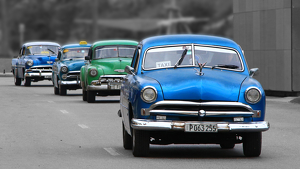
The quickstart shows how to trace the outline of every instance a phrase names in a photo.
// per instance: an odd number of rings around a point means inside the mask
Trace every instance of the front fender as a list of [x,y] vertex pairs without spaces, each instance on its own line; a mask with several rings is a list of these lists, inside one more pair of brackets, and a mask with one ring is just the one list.
[[[247,77],[244,81],[241,86],[239,98],[239,102],[246,104],[252,107],[253,110],[260,110],[261,112],[261,117],[255,118],[253,118],[253,121],[264,121],[265,117],[265,112],[266,102],[265,93],[263,88],[259,82],[253,78],[249,77]],[[250,87],[254,87],[258,88],[261,92],[262,96],[261,100],[258,103],[254,104],[248,103],[245,98],[245,91]]]

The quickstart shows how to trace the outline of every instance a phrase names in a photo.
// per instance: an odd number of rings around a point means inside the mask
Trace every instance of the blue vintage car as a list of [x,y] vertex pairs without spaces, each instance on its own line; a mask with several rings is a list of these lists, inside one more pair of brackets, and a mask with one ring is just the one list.
[[12,71],[14,75],[14,81],[15,85],[19,86],[24,79],[24,85],[26,86],[30,86],[32,81],[35,82],[45,80],[51,80],[52,68],[53,63],[57,55],[60,46],[58,43],[50,42],[28,42],[30,43],[25,43],[20,50],[19,54],[16,58],[12,59]]
[[228,149],[234,148],[235,144],[243,143],[244,156],[257,156],[261,155],[262,132],[269,130],[269,122],[265,121],[265,93],[259,82],[251,77],[259,70],[256,68],[249,70],[241,48],[238,44],[231,40],[219,37],[200,35],[167,35],[147,38],[140,42],[135,52],[131,66],[127,66],[125,70],[128,74],[125,78],[121,87],[119,116],[122,117],[123,133],[123,148],[132,149],[134,156],[147,156],[149,152],[149,144],[219,144],[221,148]]
[[82,66],[86,63],[85,58],[85,56],[88,56],[89,49],[91,45],[89,43],[88,45],[86,41],[82,41],[78,44],[71,44],[63,46],[59,52],[55,61],[53,65],[52,78],[53,83],[54,87],[54,94],[66,95],[67,93],[67,89],[70,90],[74,90],[79,89],[81,88],[80,79],[80,70]]

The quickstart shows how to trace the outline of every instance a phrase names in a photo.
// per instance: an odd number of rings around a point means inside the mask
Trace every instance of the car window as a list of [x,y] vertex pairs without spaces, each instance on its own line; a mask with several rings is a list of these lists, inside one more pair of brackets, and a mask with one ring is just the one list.
[[[58,46],[42,45],[35,45],[33,46],[27,46],[25,50],[25,55],[56,55],[58,52],[59,48]],[[54,52],[56,53],[54,53],[50,52],[48,49],[52,50]]]
[[87,57],[89,50],[89,48],[72,48],[74,49],[68,48],[70,49],[64,49],[62,52],[62,59],[65,60],[69,60],[73,59],[80,60],[84,60],[85,58],[86,55]]
[[183,45],[179,46],[171,47],[153,48],[148,50],[145,55],[144,62],[144,68],[147,69],[161,68],[170,67],[174,67],[175,65],[180,59],[183,54],[184,51],[187,50],[186,54],[183,59],[180,65],[181,66],[189,66],[193,65],[193,60],[192,55],[191,46],[188,46]]
[[99,48],[98,47],[95,51],[95,54],[94,59],[111,58],[123,57],[132,58],[135,50],[135,46],[107,46]]
[[217,67],[233,69],[241,70],[242,68],[242,64],[239,56],[236,51],[228,49],[217,48],[209,47],[205,47],[195,46],[195,62],[201,63],[201,64],[206,63],[206,66]]

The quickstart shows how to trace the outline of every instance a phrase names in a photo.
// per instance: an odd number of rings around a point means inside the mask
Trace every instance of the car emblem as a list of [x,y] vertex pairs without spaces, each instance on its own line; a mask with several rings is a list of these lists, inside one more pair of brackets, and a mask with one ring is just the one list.
[[206,111],[204,110],[199,110],[198,113],[200,117],[204,117],[206,115]]
[[52,64],[54,62],[52,61],[47,61],[48,64]]
[[123,69],[115,69],[114,71],[121,73],[125,72],[125,70]]
[[199,71],[196,69],[195,69],[197,72],[199,76],[205,75],[204,74],[202,71],[203,68],[206,64],[206,62],[202,64],[197,61],[197,63],[200,69],[200,71]]

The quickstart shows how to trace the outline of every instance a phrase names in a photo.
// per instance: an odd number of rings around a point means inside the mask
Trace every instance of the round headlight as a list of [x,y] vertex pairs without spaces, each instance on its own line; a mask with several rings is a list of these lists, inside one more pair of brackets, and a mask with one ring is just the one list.
[[155,101],[157,97],[157,92],[155,88],[151,86],[147,86],[143,88],[141,92],[141,97],[144,102],[149,103],[150,103]]
[[61,68],[61,72],[65,73],[68,72],[68,67],[66,66],[62,66]]
[[95,68],[91,69],[90,70],[89,72],[90,76],[94,77],[98,75],[98,73],[97,69],[93,69]]
[[261,93],[261,91],[260,90],[256,88],[251,87],[247,89],[245,93],[245,98],[248,103],[254,104],[260,101],[262,96]]
[[33,64],[33,60],[29,59],[29,61],[28,59],[26,63],[28,66],[32,66]]

